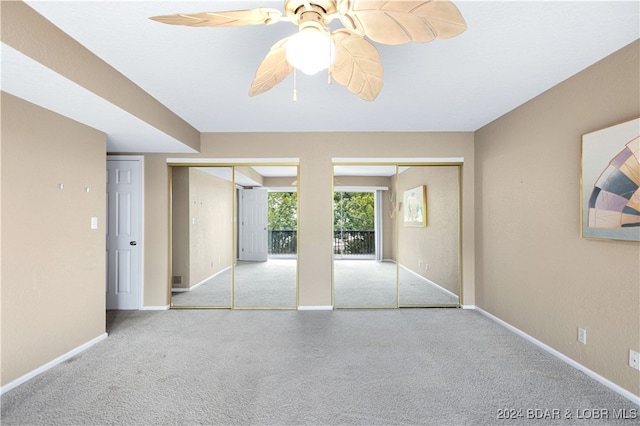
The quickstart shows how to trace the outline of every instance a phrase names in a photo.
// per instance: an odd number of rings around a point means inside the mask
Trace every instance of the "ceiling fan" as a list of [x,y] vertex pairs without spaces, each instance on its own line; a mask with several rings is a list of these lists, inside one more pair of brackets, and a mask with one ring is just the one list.
[[[436,38],[445,39],[460,35],[466,28],[466,22],[455,5],[447,0],[421,0],[417,1],[397,0],[284,0],[284,14],[276,9],[263,7],[254,9],[155,16],[150,19],[166,24],[202,27],[224,27],[291,22],[299,27],[298,33],[275,43],[257,70],[249,92],[250,97],[266,92],[282,81],[296,68],[308,74],[313,74],[322,69],[329,69],[330,77],[364,100],[371,101],[375,99],[382,88],[383,69],[378,51],[365,37],[375,42],[390,45],[397,45],[411,42],[429,42]],[[331,32],[327,25],[337,17],[344,27]]]

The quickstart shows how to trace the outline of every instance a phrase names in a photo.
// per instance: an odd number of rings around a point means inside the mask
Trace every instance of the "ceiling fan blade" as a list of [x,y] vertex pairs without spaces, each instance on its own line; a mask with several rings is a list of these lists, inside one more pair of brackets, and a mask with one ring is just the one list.
[[383,69],[377,49],[362,36],[343,28],[332,32],[332,38],[336,46],[335,59],[330,69],[332,77],[340,84],[346,87],[350,92],[355,94],[364,100],[372,101],[376,98],[383,86]]
[[467,27],[466,22],[456,6],[448,0],[396,1],[356,0],[339,0],[338,9],[341,21],[345,27],[368,37],[372,40],[383,44],[394,45],[403,44],[411,41],[418,42],[428,42],[436,38],[444,39],[456,36],[465,31]]
[[151,19],[165,24],[201,27],[209,26],[216,27],[225,27],[249,25],[268,24],[279,22],[282,17],[282,12],[276,9],[268,8],[256,8],[258,9],[215,12],[206,12],[191,14],[178,14],[149,17]]
[[287,37],[274,44],[265,58],[258,68],[249,92],[249,96],[253,97],[269,90],[282,81],[293,71],[293,66],[290,65],[286,58],[286,44],[290,37]]

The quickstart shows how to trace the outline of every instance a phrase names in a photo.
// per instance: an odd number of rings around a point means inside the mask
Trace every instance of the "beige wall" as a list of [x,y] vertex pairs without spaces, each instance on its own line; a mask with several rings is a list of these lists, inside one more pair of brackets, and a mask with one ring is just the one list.
[[[144,284],[143,307],[161,307],[170,305],[169,276],[169,264],[171,260],[169,256],[169,217],[167,213],[170,207],[169,188],[169,182],[164,154],[146,154],[144,165],[145,182],[144,195],[144,233],[145,237],[144,252],[144,264],[143,268]],[[157,178],[156,182],[149,181]]]
[[233,194],[233,188],[232,183],[193,168],[189,168],[189,194],[190,218],[196,221],[190,224],[190,280],[189,285],[193,286],[232,265],[233,223],[233,217],[228,213],[232,212]]
[[[102,133],[2,92],[1,96],[2,184],[2,318],[1,381],[4,385],[105,333],[105,293],[106,153],[106,136]],[[98,217],[99,230],[90,229],[90,217]]]
[[399,264],[419,275],[455,294],[459,294],[460,277],[459,250],[459,199],[458,166],[425,166],[421,167],[411,167],[399,174],[397,187],[399,196],[398,202],[402,202],[403,192],[421,185],[426,185],[427,198],[427,227],[403,226],[402,209],[399,213],[398,242],[398,258]]
[[172,224],[172,248],[171,252],[172,258],[172,288],[190,288],[190,260],[189,255],[190,251],[189,212],[189,168],[176,167],[172,169],[172,175],[171,184],[172,188],[171,195],[172,202],[171,204],[172,214],[171,218]]
[[[300,158],[299,183],[299,304],[303,306],[331,306],[332,234],[332,157],[404,158],[409,157],[463,157],[465,161],[462,174],[463,194],[462,220],[463,224],[463,304],[474,304],[474,169],[474,155],[473,134],[464,132],[440,133],[375,133],[237,133],[203,134],[201,142],[202,154],[187,157],[214,158],[242,158],[249,152],[252,158]],[[174,155],[145,155],[145,306],[168,306],[168,184],[166,158]]]
[[392,260],[397,261],[397,211],[396,188],[396,178],[395,175],[389,178],[389,190],[384,192],[382,201],[383,227],[383,260]]
[[[635,42],[479,130],[476,134],[476,214],[477,245],[476,304],[480,307],[630,391],[640,396],[640,373],[628,366],[629,349],[640,350],[640,248],[638,243],[580,239],[580,169],[581,135],[640,116],[639,43]],[[586,328],[588,337],[586,346],[577,342],[577,327]]]
[[264,182],[265,178],[255,170],[248,166],[238,166],[235,168],[236,180],[239,173],[240,174],[251,179],[259,185],[264,186]]
[[297,181],[297,177],[264,177],[263,182],[263,186],[269,188],[281,187],[288,188],[292,188],[295,193],[296,184],[298,183],[293,181]]
[[335,179],[334,186],[337,188],[347,186],[351,186],[355,187],[360,186],[369,186],[386,187],[390,189],[393,184],[395,184],[395,179],[392,181],[390,177],[384,176],[337,176],[333,179]]
[[[172,278],[172,288],[190,288],[224,269],[232,266],[232,244],[233,220],[232,215],[233,191],[231,182],[225,180],[191,167],[173,167],[172,172]],[[181,284],[176,284],[174,277],[181,277]]]

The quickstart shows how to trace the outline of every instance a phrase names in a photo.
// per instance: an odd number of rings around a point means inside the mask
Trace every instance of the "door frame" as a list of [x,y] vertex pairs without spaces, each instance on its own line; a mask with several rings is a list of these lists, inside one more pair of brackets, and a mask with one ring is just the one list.
[[351,259],[355,258],[360,259],[377,260],[379,251],[381,257],[383,250],[383,230],[380,218],[382,206],[378,200],[378,195],[379,191],[389,190],[389,187],[379,186],[334,186],[334,195],[336,192],[351,193],[372,193],[374,196],[374,232],[375,248],[376,252],[373,257],[362,257],[364,256],[356,257],[346,257],[341,253],[338,258],[334,253],[334,259]]
[[[247,259],[247,253],[245,249],[248,245],[246,240],[247,236],[247,226],[245,223],[245,214],[250,211],[245,200],[245,191],[261,191],[263,190],[267,198],[268,196],[268,188],[257,188],[247,189],[243,188],[237,193],[241,194],[237,201],[238,201],[238,218],[237,216],[239,230],[238,251],[239,256],[237,260],[256,261],[255,259]],[[267,226],[268,220],[268,198],[265,201],[265,227]],[[268,260],[268,249],[267,236],[265,235],[265,261]]]
[[[430,158],[414,157],[398,157],[378,158],[332,157],[332,166],[335,173],[335,166],[396,166],[396,176],[401,172],[403,167],[424,166],[455,166],[458,170],[458,234],[458,303],[454,305],[400,305],[400,298],[399,274],[397,268],[396,273],[396,308],[425,307],[464,307],[463,300],[464,295],[463,286],[463,272],[464,268],[463,259],[464,244],[463,231],[463,194],[462,190],[463,180],[464,157],[436,157]],[[335,281],[334,264],[337,259],[333,258],[331,269],[331,290],[332,306],[336,309],[346,308],[351,309],[356,308],[373,309],[380,308],[373,306],[335,307]],[[396,247],[398,240],[399,220],[396,220]],[[394,209],[398,206],[397,201],[393,201]],[[393,187],[397,189],[397,178]],[[335,175],[333,187],[335,192]],[[333,256],[333,245],[331,248]]]
[[[137,271],[138,275],[138,310],[144,310],[144,269],[145,253],[144,220],[145,216],[144,205],[145,199],[144,156],[140,155],[110,155],[108,153],[106,161],[138,161],[140,166],[140,189],[139,200],[140,206],[138,218],[139,234],[138,249],[139,247],[139,259]],[[109,220],[107,210],[107,221]],[[105,268],[109,268],[107,264]],[[105,282],[105,286],[109,283]]]
[[[238,198],[239,186],[235,179],[235,168],[242,166],[292,166],[297,168],[297,179],[292,186],[298,194],[298,203],[297,210],[300,211],[300,199],[298,181],[300,177],[300,158],[296,157],[284,158],[212,158],[170,157],[165,159],[168,178],[167,182],[169,195],[167,207],[168,211],[168,258],[167,297],[169,309],[192,309],[196,308],[218,309],[214,306],[173,306],[172,301],[172,278],[173,274],[172,257],[172,200],[173,196],[172,189],[172,169],[178,167],[229,167],[232,171],[231,182],[233,186],[234,200],[230,214],[234,219],[234,228],[232,232],[233,240],[232,255],[234,260],[232,264],[232,279],[231,306],[222,308],[237,309],[266,309],[262,307],[235,307],[235,269],[238,258],[238,242],[240,238],[238,222],[240,216]],[[298,309],[299,297],[299,256],[296,256],[296,296],[294,309]],[[297,234],[299,235],[299,228]]]

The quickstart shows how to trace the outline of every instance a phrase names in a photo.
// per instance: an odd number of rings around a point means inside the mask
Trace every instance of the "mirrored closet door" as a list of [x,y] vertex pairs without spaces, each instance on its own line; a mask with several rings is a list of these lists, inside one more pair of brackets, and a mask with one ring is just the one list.
[[459,300],[461,284],[460,267],[460,165],[427,165],[425,166],[399,166],[397,178],[398,248],[399,306],[459,306]]
[[172,308],[297,308],[297,166],[261,166],[239,166],[171,167],[172,258],[171,303]]
[[392,202],[394,194],[396,167],[392,165],[334,165],[334,187],[333,210],[334,216],[333,255],[333,281],[334,307],[339,308],[397,308],[397,271],[394,257],[395,215]]
[[197,307],[230,308],[232,304],[232,281],[234,258],[234,219],[233,215],[234,191],[232,167],[171,167],[171,181],[172,263],[171,300],[172,307]]
[[234,278],[234,308],[297,308],[297,247],[298,211],[297,176],[298,168],[294,166],[263,166],[243,167],[237,166],[235,173],[237,208],[237,245]]

